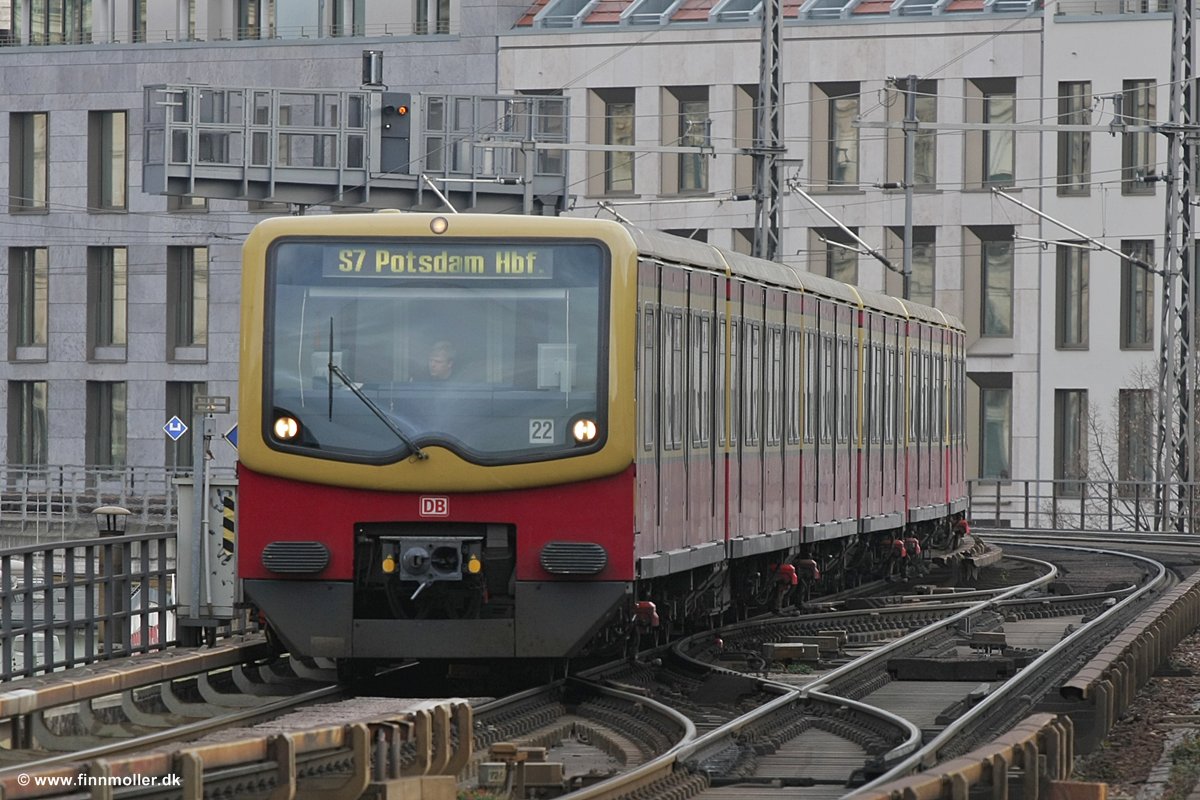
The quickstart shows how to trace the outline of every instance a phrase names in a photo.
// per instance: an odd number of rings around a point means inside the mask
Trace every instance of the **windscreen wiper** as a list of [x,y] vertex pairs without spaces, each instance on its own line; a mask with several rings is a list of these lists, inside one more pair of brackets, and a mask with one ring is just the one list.
[[[334,363],[334,355],[332,338],[333,322],[331,318],[328,370],[330,376],[336,375],[356,397],[362,401],[388,429],[394,433],[411,451],[413,457],[419,460],[426,460],[428,456],[409,436],[405,434],[385,412],[359,388],[343,370]],[[332,392],[332,380],[329,380],[329,408],[331,420],[333,403]]]

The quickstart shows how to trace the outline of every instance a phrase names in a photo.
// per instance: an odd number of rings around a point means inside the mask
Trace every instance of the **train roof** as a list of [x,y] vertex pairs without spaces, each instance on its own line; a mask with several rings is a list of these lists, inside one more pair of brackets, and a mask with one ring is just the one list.
[[939,326],[963,330],[962,321],[935,308],[879,292],[859,288],[779,262],[773,262],[720,248],[710,244],[658,231],[646,230],[628,224],[624,226],[642,253],[666,262],[683,263],[721,273],[728,271],[737,276],[790,289],[802,290],[857,306],[860,302],[866,307],[899,317],[916,319]]

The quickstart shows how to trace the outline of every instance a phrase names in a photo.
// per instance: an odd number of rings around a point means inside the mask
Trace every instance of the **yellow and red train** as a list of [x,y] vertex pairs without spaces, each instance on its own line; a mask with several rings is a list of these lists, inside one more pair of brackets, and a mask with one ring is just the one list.
[[[701,243],[598,219],[381,213],[271,219],[258,225],[245,244],[239,422],[238,570],[248,596],[291,652],[340,660],[565,658],[651,627],[674,631],[785,602],[803,592],[893,570],[949,530],[965,507],[963,411],[965,371],[963,326],[940,311]],[[452,375],[430,374],[429,351],[452,363]]]

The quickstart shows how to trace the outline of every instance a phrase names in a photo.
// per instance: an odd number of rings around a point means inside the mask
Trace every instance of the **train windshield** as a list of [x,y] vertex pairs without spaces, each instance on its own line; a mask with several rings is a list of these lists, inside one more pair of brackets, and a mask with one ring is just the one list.
[[[599,448],[605,428],[608,253],[600,243],[460,240],[281,240],[269,253],[266,345],[265,434],[274,447],[319,453],[325,457],[384,463],[402,459],[431,444],[446,447],[479,464],[550,459]],[[276,432],[274,422],[282,418],[297,422]]]

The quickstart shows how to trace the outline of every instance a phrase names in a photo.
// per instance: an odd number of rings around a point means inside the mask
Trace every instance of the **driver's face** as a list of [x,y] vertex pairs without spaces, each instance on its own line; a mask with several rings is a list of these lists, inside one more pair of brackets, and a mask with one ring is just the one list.
[[452,360],[443,355],[435,355],[430,356],[428,365],[430,377],[437,379],[445,379],[450,377],[452,370]]

